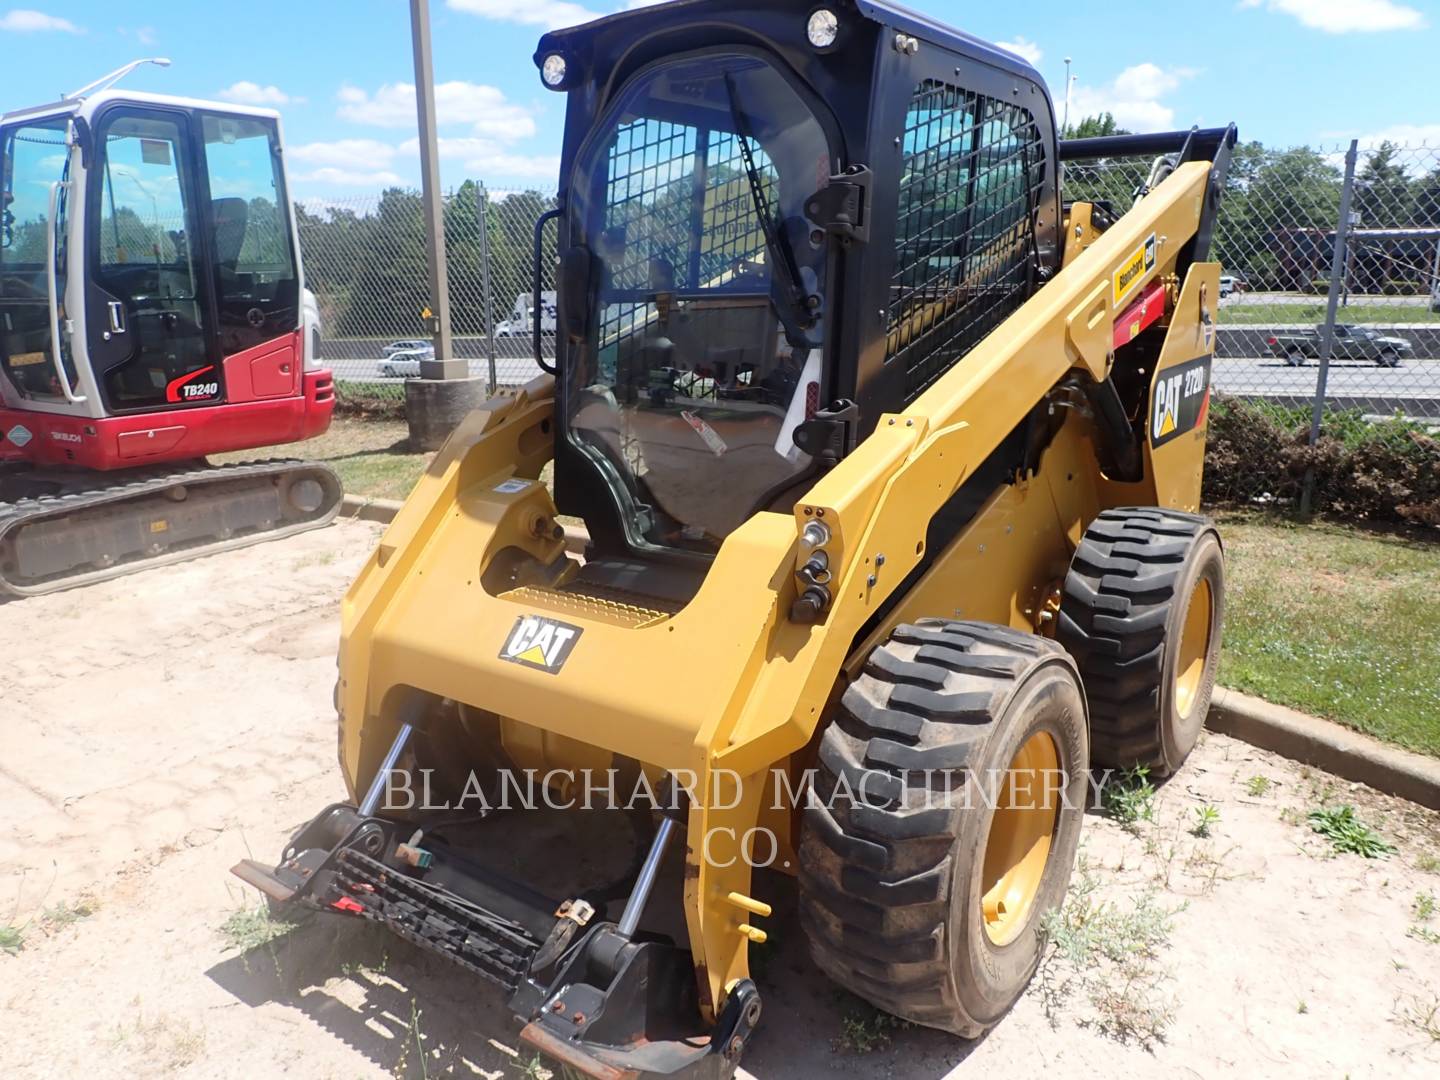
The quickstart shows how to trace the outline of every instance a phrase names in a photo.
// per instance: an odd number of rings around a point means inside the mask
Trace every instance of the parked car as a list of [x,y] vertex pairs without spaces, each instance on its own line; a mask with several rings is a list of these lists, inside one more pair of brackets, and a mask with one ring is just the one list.
[[1248,291],[1249,287],[1244,278],[1235,274],[1220,275],[1219,282],[1219,296],[1223,299],[1229,297],[1234,293]]
[[381,377],[396,378],[418,378],[421,373],[421,361],[435,358],[433,347],[427,345],[424,349],[400,350],[390,353],[378,362],[378,373]]
[[381,349],[382,357],[388,359],[397,353],[417,353],[426,359],[433,359],[434,355],[433,345],[430,341],[415,339],[404,339],[395,341]]
[[[1383,367],[1397,367],[1403,358],[1413,357],[1415,347],[1407,338],[1385,335],[1375,328],[1350,324],[1336,324],[1331,359],[1369,360]],[[1318,358],[1323,327],[1318,326],[1314,329],[1272,336],[1266,341],[1273,354],[1284,357],[1290,366],[1301,366],[1310,358]]]

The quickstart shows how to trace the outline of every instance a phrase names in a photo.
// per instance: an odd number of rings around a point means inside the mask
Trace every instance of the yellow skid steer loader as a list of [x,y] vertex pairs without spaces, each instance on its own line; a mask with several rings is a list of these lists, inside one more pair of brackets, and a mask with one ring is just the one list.
[[[803,931],[820,970],[896,1016],[973,1038],[1001,1019],[1037,967],[1041,917],[1063,901],[1093,768],[1145,763],[1157,776],[1179,769],[1204,723],[1215,675],[1224,600],[1220,538],[1198,511],[1220,268],[1207,258],[1235,128],[1062,142],[1044,82],[1022,59],[884,1],[683,0],[544,35],[535,57],[544,85],[566,99],[560,206],[536,224],[558,230],[558,341],[549,374],[469,415],[434,460],[345,598],[339,667],[340,759],[354,801],[327,808],[296,835],[275,867],[244,861],[235,871],[281,906],[303,904],[370,919],[502,987],[531,1044],[589,1076],[722,1076],[733,1070],[761,1014],[746,951],[765,939],[778,884],[794,879]],[[566,804],[602,785],[654,798],[615,819],[635,826],[634,864],[619,888],[596,881],[550,896],[533,885],[566,854],[517,842],[517,794]],[[1131,207],[1061,199],[1066,163],[1141,156],[1154,162]],[[467,848],[452,822],[467,794],[485,809]],[[584,519],[584,551],[569,551],[560,515]],[[665,905],[683,910],[684,932],[659,932]]]

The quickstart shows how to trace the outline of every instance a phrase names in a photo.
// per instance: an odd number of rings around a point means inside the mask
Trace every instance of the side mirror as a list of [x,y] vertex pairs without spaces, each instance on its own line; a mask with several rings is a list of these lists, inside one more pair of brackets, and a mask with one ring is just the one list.
[[601,272],[598,259],[586,245],[576,245],[567,249],[561,256],[557,284],[557,319],[560,332],[573,344],[583,342],[588,336]]

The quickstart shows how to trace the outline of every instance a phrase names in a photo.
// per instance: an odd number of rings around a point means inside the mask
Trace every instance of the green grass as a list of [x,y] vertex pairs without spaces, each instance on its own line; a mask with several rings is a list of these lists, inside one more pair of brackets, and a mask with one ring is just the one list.
[[42,920],[48,929],[63,928],[93,915],[99,908],[98,902],[89,897],[83,897],[75,901],[59,903],[45,910],[42,915]]
[[1200,838],[1205,838],[1209,836],[1213,827],[1220,820],[1220,810],[1212,804],[1205,804],[1199,807],[1194,808],[1194,822],[1190,830],[1191,834]]
[[[285,450],[298,456],[331,464],[340,475],[346,492],[372,498],[402,499],[407,496],[431,459],[431,454],[415,451],[408,445],[408,428],[404,421],[351,418],[335,418],[326,434]],[[216,461],[249,460],[260,456],[255,450],[215,456]]]
[[[1231,325],[1319,324],[1325,320],[1326,303],[1323,297],[1314,302],[1267,304],[1227,304],[1222,307],[1218,320],[1221,326]],[[1382,327],[1400,324],[1440,323],[1440,313],[1432,312],[1424,302],[1403,305],[1360,303],[1337,307],[1337,322],[1371,324]]]
[[1107,777],[1101,791],[1102,807],[1108,815],[1126,827],[1132,827],[1143,821],[1153,821],[1156,789],[1148,777],[1149,770],[1144,766],[1134,766],[1126,771]]
[[1309,813],[1308,820],[1313,831],[1329,840],[1337,853],[1351,853],[1367,858],[1377,858],[1393,853],[1396,849],[1367,824],[1360,820],[1352,806],[1347,804],[1316,809]]
[[1226,548],[1228,588],[1220,679],[1223,685],[1341,723],[1415,751],[1440,756],[1440,609],[1434,594],[1440,582],[1440,543],[1316,523],[1302,524],[1252,515],[1226,515],[1220,522]]
[[265,906],[253,908],[244,908],[234,911],[219,929],[220,935],[225,939],[228,949],[244,953],[267,944],[289,932],[291,926],[272,917]]
[[8,925],[0,926],[0,953],[15,954],[24,948],[24,937],[23,928]]
[[1245,783],[1246,792],[1254,797],[1263,797],[1269,792],[1274,782],[1264,775],[1255,775],[1248,778]]

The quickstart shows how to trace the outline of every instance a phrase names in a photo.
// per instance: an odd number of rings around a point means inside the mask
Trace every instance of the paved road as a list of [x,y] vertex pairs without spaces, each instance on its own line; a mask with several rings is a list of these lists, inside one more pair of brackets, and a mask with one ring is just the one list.
[[[1373,364],[1350,361],[1332,362],[1329,378],[1329,396],[1376,412],[1387,412],[1395,408],[1418,415],[1440,418],[1440,360],[1412,360],[1395,369],[1381,368]],[[1257,358],[1226,358],[1215,361],[1214,382],[1217,389],[1230,394],[1290,400],[1306,398],[1313,394],[1319,367],[1313,360],[1302,367],[1290,367],[1278,358]],[[393,386],[399,394],[404,380],[376,377],[378,358],[336,360],[329,362],[339,379]],[[504,358],[496,359],[500,385],[521,385],[541,372],[532,359]],[[487,360],[469,360],[472,376],[488,377]]]
[[[1440,417],[1440,360],[1411,360],[1394,369],[1356,361],[1333,361],[1330,366],[1327,392],[1332,396],[1346,398],[1400,399],[1433,403],[1433,414]],[[1301,367],[1291,367],[1278,358],[1244,359],[1217,359],[1214,370],[1214,384],[1217,389],[1235,395],[1274,397],[1308,396],[1314,393],[1319,364],[1313,360]]]
[[[1324,305],[1328,299],[1326,293],[1306,294],[1279,292],[1255,292],[1245,291],[1223,298],[1222,309],[1233,306],[1268,306]],[[1373,307],[1393,306],[1399,308],[1423,307],[1429,302],[1426,296],[1385,296],[1353,294],[1349,295],[1349,304]],[[1340,321],[1344,321],[1342,307]]]
[[[340,380],[389,384],[398,388],[402,386],[403,379],[378,376],[379,357],[361,358],[328,359],[324,361]],[[498,382],[502,385],[521,385],[542,372],[532,358],[511,358],[501,357],[496,360]],[[476,377],[488,377],[489,369],[488,360],[470,358],[468,362],[470,374]]]

